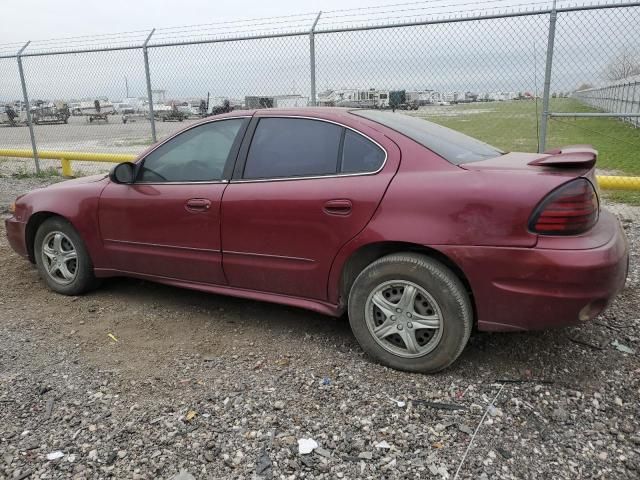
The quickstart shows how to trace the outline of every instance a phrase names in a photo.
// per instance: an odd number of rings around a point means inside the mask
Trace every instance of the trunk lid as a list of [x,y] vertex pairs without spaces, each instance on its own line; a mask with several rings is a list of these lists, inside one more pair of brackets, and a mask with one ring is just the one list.
[[492,170],[516,170],[524,173],[557,175],[569,178],[574,178],[582,176],[587,178],[596,186],[595,167],[598,152],[589,145],[572,145],[556,149],[550,150],[544,153],[533,153],[511,152],[491,159],[458,165],[464,169],[473,171]]

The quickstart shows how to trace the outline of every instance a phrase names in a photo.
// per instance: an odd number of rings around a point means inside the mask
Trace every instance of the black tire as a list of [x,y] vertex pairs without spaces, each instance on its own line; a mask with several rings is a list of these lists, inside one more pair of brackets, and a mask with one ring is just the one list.
[[[92,262],[85,245],[82,239],[70,223],[61,217],[50,217],[41,224],[36,233],[34,243],[34,256],[36,261],[36,265],[40,275],[50,289],[58,293],[72,296],[81,294],[97,287],[99,282],[94,275]],[[45,262],[43,251],[43,243],[47,237],[56,232],[60,232],[65,236],[75,250],[76,254],[76,261],[74,265],[75,276],[73,280],[65,284],[56,281],[48,271]]]
[[[349,320],[353,333],[364,351],[380,363],[399,370],[430,373],[436,372],[446,368],[454,362],[462,352],[470,336],[473,320],[473,313],[471,302],[464,286],[458,277],[442,263],[425,255],[413,253],[397,253],[380,258],[364,269],[358,276],[353,284],[349,294],[348,306]],[[384,348],[379,342],[386,343],[377,339],[367,324],[367,303],[371,294],[387,282],[405,281],[418,286],[431,296],[436,303],[440,313],[441,328],[434,330],[439,338],[434,347],[423,355],[407,358]],[[392,341],[393,334],[387,338]],[[413,334],[418,335],[417,328]]]

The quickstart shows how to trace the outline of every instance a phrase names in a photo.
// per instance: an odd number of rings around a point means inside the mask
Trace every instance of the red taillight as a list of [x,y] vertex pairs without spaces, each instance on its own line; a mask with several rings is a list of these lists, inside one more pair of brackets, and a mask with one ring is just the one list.
[[532,232],[545,235],[573,235],[583,233],[592,227],[598,221],[599,207],[598,197],[592,185],[587,179],[579,178],[560,187],[549,194],[535,210],[528,226]]

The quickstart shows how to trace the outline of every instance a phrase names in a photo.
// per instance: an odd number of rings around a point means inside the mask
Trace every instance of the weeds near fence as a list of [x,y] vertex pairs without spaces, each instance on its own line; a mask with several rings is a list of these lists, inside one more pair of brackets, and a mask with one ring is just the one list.
[[12,174],[13,177],[21,179],[32,178],[44,178],[61,177],[61,175],[57,168],[53,167],[41,168],[39,172],[35,172],[24,167],[21,167],[18,171]]

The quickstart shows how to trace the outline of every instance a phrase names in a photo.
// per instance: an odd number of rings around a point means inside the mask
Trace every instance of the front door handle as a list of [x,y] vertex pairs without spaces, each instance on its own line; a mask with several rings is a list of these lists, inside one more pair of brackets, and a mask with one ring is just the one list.
[[327,201],[324,205],[324,209],[325,213],[333,215],[349,215],[352,210],[352,202],[347,199],[335,199]]
[[199,198],[188,199],[184,207],[189,211],[200,212],[208,211],[211,206],[211,201],[207,199]]

